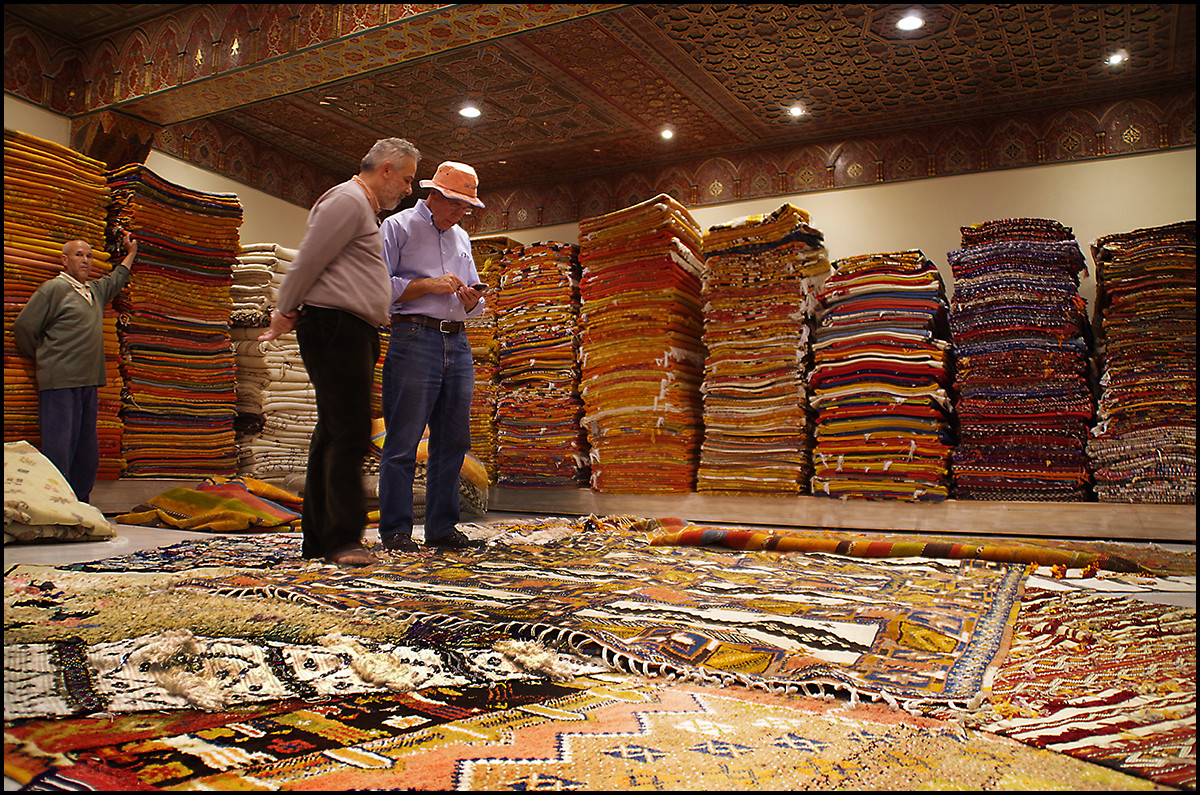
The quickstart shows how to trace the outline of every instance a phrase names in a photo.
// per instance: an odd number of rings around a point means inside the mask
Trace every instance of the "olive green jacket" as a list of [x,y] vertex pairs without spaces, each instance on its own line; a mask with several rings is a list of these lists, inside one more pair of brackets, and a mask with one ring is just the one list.
[[15,319],[13,328],[16,345],[22,354],[35,360],[38,390],[106,385],[106,377],[102,324],[104,308],[125,286],[131,276],[130,269],[119,263],[107,276],[87,282],[94,300],[89,304],[66,278],[56,277],[40,285]]

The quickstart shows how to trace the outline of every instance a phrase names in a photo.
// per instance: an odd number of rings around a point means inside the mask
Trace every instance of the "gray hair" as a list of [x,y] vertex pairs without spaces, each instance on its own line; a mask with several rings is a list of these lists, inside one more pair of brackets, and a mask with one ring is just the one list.
[[364,172],[374,171],[387,161],[397,165],[404,158],[412,158],[415,164],[420,164],[421,154],[415,145],[405,139],[397,138],[378,139],[361,162],[360,170]]

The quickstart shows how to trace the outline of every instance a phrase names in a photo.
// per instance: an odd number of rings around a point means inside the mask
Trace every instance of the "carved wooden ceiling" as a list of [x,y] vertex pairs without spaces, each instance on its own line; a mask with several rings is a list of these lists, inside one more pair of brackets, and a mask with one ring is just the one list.
[[[1195,87],[1195,6],[1184,4],[799,4],[503,4],[497,5],[5,4],[6,46],[12,21],[47,32],[84,49],[83,68],[101,58],[116,62],[135,45],[145,60],[146,76],[126,74],[104,97],[97,86],[76,116],[108,109],[162,128],[210,119],[344,179],[374,139],[396,135],[414,140],[426,156],[422,172],[449,158],[474,164],[489,189],[577,178],[739,151],[1108,99]],[[924,27],[906,32],[896,24],[910,10],[923,16]],[[471,120],[458,112],[469,101],[483,112]],[[1109,55],[1124,50],[1129,60],[1111,66]]]

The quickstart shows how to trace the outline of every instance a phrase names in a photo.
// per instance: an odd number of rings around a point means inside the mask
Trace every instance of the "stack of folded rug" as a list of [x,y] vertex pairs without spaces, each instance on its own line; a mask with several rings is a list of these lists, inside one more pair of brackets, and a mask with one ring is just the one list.
[[[292,476],[302,476],[307,466],[308,443],[316,423],[315,393],[301,359],[295,333],[289,333],[269,342],[258,341],[262,328],[233,328],[237,370],[239,474],[278,483]],[[265,288],[267,317],[277,303],[278,291],[286,271],[298,252],[272,242],[244,244],[234,267],[236,283],[240,270],[266,270],[270,279]]]
[[[105,218],[110,196],[103,163],[68,148],[28,134],[6,129],[4,143],[4,441],[40,441],[35,363],[18,352],[12,336],[12,322],[38,286],[60,273],[62,246],[79,238],[91,244],[94,253],[93,276],[102,276],[112,269],[111,257],[105,250]],[[97,426],[100,448],[98,480],[118,479],[125,464],[121,452],[121,380],[116,311],[110,305],[104,312],[102,332],[108,383],[99,389]]]
[[511,487],[578,487],[588,482],[586,444],[580,420],[582,415],[577,358],[579,345],[578,246],[562,242],[549,242],[511,248],[504,256],[500,292],[496,298],[499,390],[496,409],[498,484]]
[[821,232],[809,225],[809,213],[787,203],[767,216],[753,216],[711,227],[704,237],[703,307],[704,341],[707,352],[702,390],[705,428],[696,487],[698,492],[794,494],[806,491],[811,473],[812,429],[806,387],[806,361],[819,292],[830,270]]
[[580,221],[582,394],[585,410],[584,421],[591,450],[591,485],[596,491],[633,493],[690,492],[694,486],[703,432],[700,389],[704,360],[700,283],[702,264],[702,232],[688,211],[672,197],[661,194],[637,205]]
[[823,496],[907,500],[943,500],[949,493],[949,460],[952,450],[949,387],[952,376],[944,285],[937,268],[918,250],[850,257],[836,262],[821,299],[823,309],[813,345],[814,365],[810,379],[812,407],[818,411],[812,493]]
[[948,253],[955,281],[950,320],[957,370],[955,382],[960,441],[952,457],[956,498],[970,499],[1070,501],[1088,499],[1091,482],[1084,448],[1096,404],[1089,384],[1090,336],[1085,300],[1078,294],[1079,274],[1087,266],[1071,229],[1049,219],[1018,218],[993,221],[962,228],[962,248]]
[[1097,420],[1087,447],[1094,474],[1099,501],[1195,504],[1196,472],[1196,230],[1194,220],[1105,236],[1092,244],[1092,256],[1097,268],[1097,309],[1102,319],[1098,336],[1103,364]]
[[114,305],[121,314],[118,328],[125,385],[123,452],[127,462],[126,477],[187,477],[235,474],[237,460],[233,423],[236,415],[236,371],[230,332],[232,268],[239,250],[238,232],[243,212],[236,195],[199,192],[168,182],[139,163],[112,170],[107,178],[113,195],[109,211],[110,226],[128,229],[139,241],[138,256],[130,284]]
[[272,393],[273,381],[268,369],[264,347],[257,339],[269,324],[270,315],[274,306],[283,271],[296,253],[272,243],[243,244],[233,266],[231,333],[237,370],[235,434],[239,453],[239,474],[255,476],[258,472],[250,463],[255,448],[260,442],[266,419],[264,403]]
[[230,291],[231,307],[231,326],[247,328],[264,328],[269,326],[271,311],[275,304],[274,296],[278,288],[276,265],[282,259],[289,261],[294,258],[294,252],[272,243],[243,244],[233,266]]
[[490,290],[485,297],[484,311],[477,317],[469,318],[465,323],[474,363],[475,387],[473,395],[470,421],[472,442],[471,453],[483,463],[491,483],[495,483],[498,477],[496,457],[497,445],[496,409],[499,377],[498,344],[496,337],[497,306],[504,252],[519,245],[516,241],[504,236],[493,236],[472,240],[472,255],[481,281],[489,286]]

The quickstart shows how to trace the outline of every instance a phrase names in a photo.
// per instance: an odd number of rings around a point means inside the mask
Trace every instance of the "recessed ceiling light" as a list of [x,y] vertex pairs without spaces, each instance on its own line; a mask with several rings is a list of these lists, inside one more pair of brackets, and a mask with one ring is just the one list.
[[905,31],[911,31],[916,30],[924,26],[924,20],[914,12],[910,12],[896,22],[896,27]]
[[675,133],[673,128],[669,126],[663,128],[660,132],[661,137],[668,140],[673,138]]
[[1125,49],[1121,49],[1108,56],[1107,63],[1111,66],[1117,66],[1125,63],[1128,59],[1128,53]]
[[460,115],[469,118],[478,118],[481,114],[481,110],[477,107],[473,105],[465,105],[459,110]]
[[795,104],[790,107],[788,111],[792,117],[799,117],[805,114],[805,110],[803,106],[799,104]]

